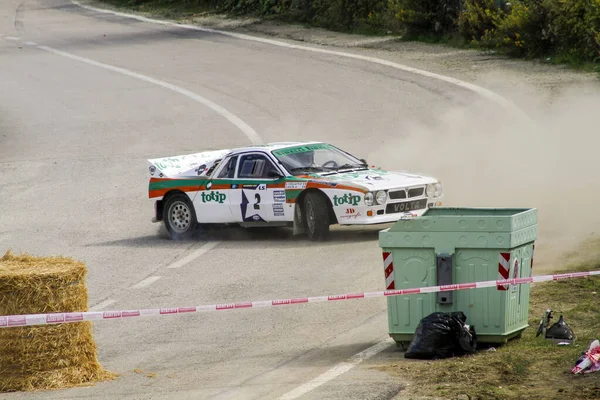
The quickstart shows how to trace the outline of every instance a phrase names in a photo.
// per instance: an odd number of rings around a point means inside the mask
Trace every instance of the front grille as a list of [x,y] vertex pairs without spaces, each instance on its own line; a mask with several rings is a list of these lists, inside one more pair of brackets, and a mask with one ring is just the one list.
[[394,200],[411,198],[423,196],[425,189],[424,187],[415,187],[413,188],[397,190],[390,190],[388,194],[390,199]]

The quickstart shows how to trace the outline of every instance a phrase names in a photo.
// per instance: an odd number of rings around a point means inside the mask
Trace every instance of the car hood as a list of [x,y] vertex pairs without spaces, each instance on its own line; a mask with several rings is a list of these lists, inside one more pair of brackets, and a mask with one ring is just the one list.
[[370,191],[425,185],[431,183],[439,182],[438,180],[429,176],[413,174],[397,171],[391,171],[379,169],[369,169],[367,170],[360,170],[336,173],[324,173],[312,174],[313,179],[317,179],[322,181],[333,182],[343,184],[359,185]]

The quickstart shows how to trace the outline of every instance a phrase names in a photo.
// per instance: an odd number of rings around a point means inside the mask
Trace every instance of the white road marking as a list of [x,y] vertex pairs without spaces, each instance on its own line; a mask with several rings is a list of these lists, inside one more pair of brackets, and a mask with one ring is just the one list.
[[187,264],[197,258],[208,252],[218,245],[220,242],[210,242],[203,245],[202,247],[186,256],[186,257],[175,262],[165,267],[170,269],[179,268]]
[[20,39],[19,37],[7,36],[6,35],[5,39],[13,41],[19,41]]
[[90,308],[89,311],[98,311],[103,309],[117,302],[115,301],[117,300],[108,299]]
[[175,85],[144,75],[122,68],[106,64],[65,52],[46,46],[37,46],[37,48],[48,52],[98,67],[102,68],[128,76],[157,85],[183,95],[208,107],[219,114],[233,124],[247,136],[253,144],[262,144],[262,139],[255,130],[238,117],[226,109],[219,105],[195,93]]
[[307,393],[332,380],[352,369],[363,361],[368,359],[390,347],[391,343],[391,339],[386,339],[372,346],[361,352],[354,355],[349,361],[340,363],[313,379],[301,385],[279,397],[280,400],[293,400]]
[[161,278],[161,276],[151,276],[141,281],[135,285],[130,288],[135,289],[137,289],[149,286],[150,285],[155,282]]
[[471,83],[447,76],[426,71],[374,57],[366,56],[350,53],[287,43],[271,39],[262,38],[249,35],[218,30],[203,27],[196,25],[184,24],[154,19],[127,13],[98,8],[82,4],[76,0],[69,0],[74,4],[82,8],[96,12],[134,19],[139,21],[205,32],[219,34],[243,40],[253,41],[280,47],[338,56],[360,60],[378,64],[430,78],[440,80],[474,92],[481,96],[497,103],[515,116],[520,116],[525,122],[531,122],[529,116],[521,110],[518,106],[507,99],[492,91]]
[[37,43],[31,41],[27,41],[23,43],[27,44],[25,45],[33,46],[37,46]]

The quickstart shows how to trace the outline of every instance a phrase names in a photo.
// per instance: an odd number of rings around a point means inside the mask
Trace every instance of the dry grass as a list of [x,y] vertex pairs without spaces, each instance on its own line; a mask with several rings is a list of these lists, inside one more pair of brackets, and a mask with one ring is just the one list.
[[[73,323],[41,326],[0,328],[0,392],[13,391],[26,391],[61,388],[89,384],[108,379],[112,379],[117,376],[103,369],[97,359],[96,346],[92,336],[92,326],[90,322]],[[65,257],[34,257],[27,254],[15,255],[9,250],[0,260],[0,315],[9,315],[87,311],[88,294],[84,281],[87,271],[84,263]]]
[[[524,399],[531,400],[570,399],[585,400],[600,399],[600,373],[573,376],[570,371],[580,354],[587,349],[591,341],[600,338],[600,277],[594,276],[533,284],[531,291],[529,318],[530,326],[521,337],[491,351],[482,348],[474,355],[432,361],[406,360],[390,365],[381,365],[374,367],[412,383],[401,395],[410,398],[437,399],[503,400]],[[575,342],[568,346],[558,346],[552,342],[535,336],[539,321],[548,307],[555,311],[551,323],[556,322],[561,314],[577,336]],[[569,271],[584,271],[600,269],[597,262],[569,267]],[[593,241],[589,246],[600,249],[600,241]]]

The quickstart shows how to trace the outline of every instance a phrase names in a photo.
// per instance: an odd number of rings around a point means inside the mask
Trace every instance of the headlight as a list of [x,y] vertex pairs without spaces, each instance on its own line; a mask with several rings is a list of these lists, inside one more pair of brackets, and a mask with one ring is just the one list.
[[365,194],[365,198],[364,198],[366,206],[371,206],[373,205],[374,197],[373,193],[369,192]]
[[383,191],[378,191],[376,194],[376,200],[379,205],[384,205],[387,199],[387,194],[386,192],[382,190]]
[[443,190],[442,183],[438,182],[433,184],[428,184],[427,187],[426,192],[428,197],[438,197],[442,196]]

